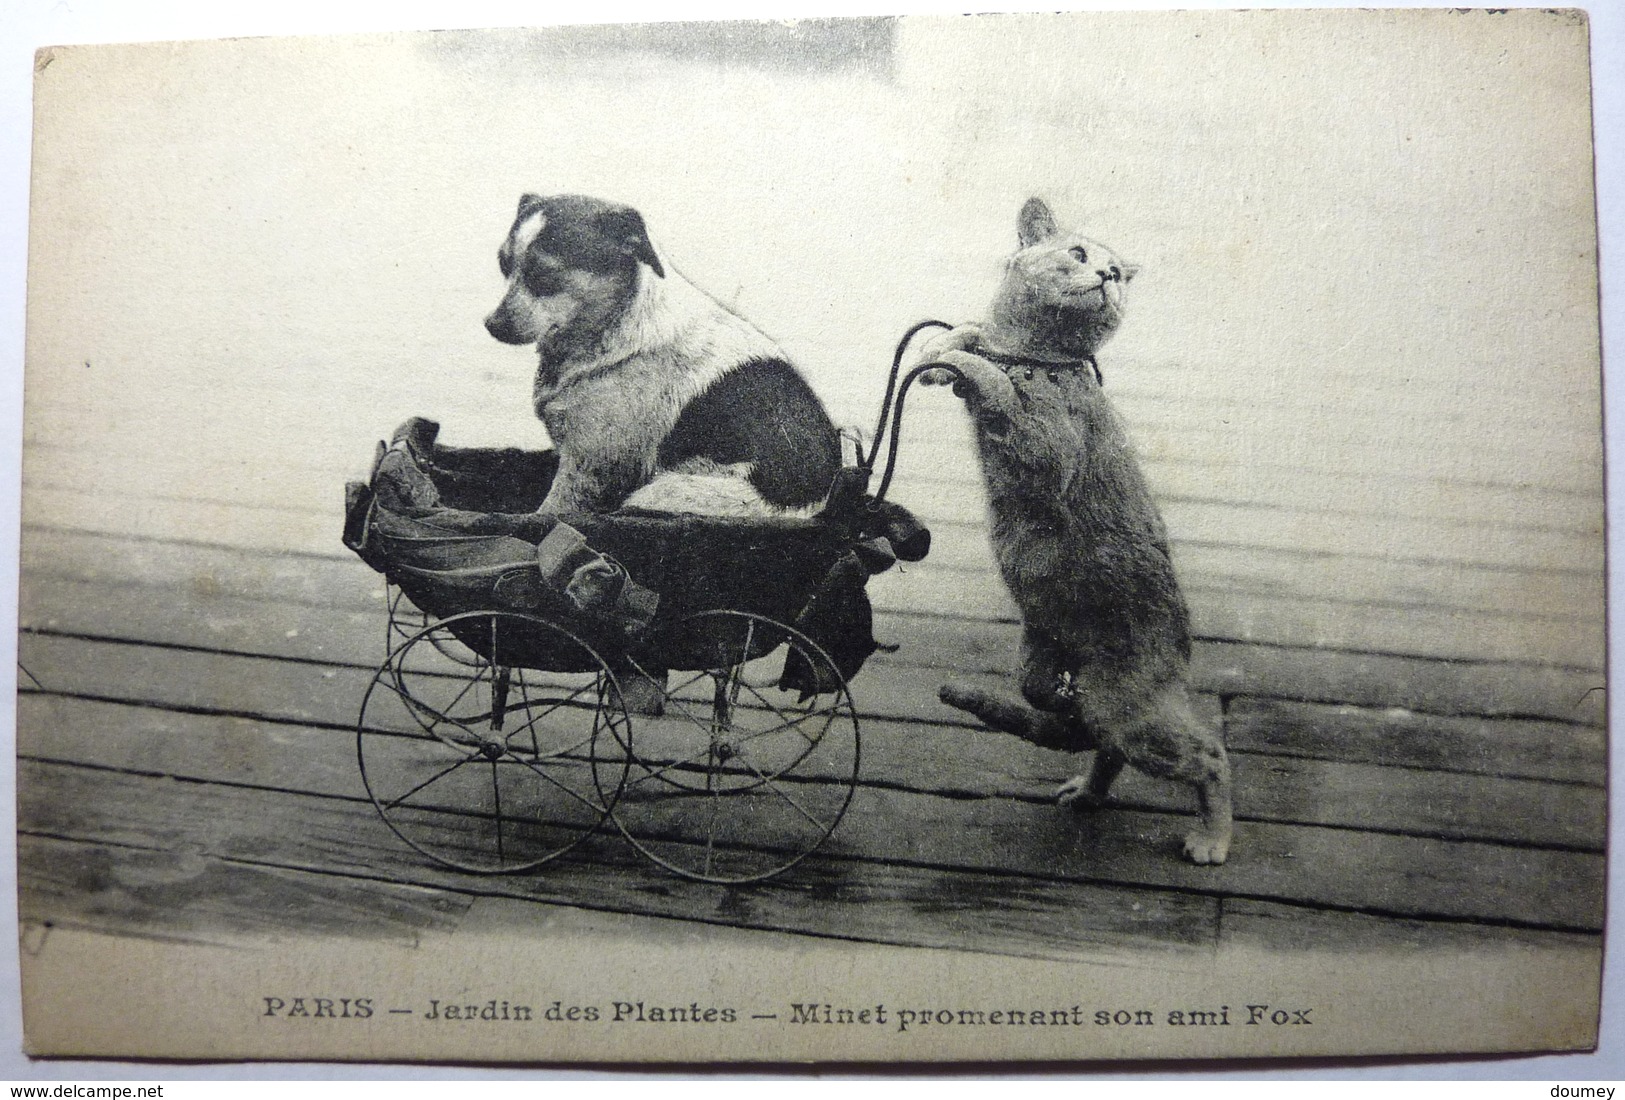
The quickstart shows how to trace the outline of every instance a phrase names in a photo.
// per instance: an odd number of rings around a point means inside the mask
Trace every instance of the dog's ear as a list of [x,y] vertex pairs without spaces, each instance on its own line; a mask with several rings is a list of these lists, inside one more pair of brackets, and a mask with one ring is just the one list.
[[615,243],[623,252],[648,265],[658,277],[664,278],[663,267],[652,246],[641,213],[629,207],[619,207],[606,212],[601,220],[601,228],[605,237]]
[[1057,231],[1057,223],[1049,207],[1041,198],[1033,197],[1024,204],[1018,217],[1018,239],[1021,247],[1026,248],[1055,235]]
[[525,193],[520,198],[516,215],[516,219],[523,218],[543,205],[544,199],[540,196],[530,193]]
[[1127,261],[1123,261],[1120,265],[1122,276],[1122,281],[1125,283],[1133,279],[1135,275],[1139,272],[1141,268],[1139,264]]

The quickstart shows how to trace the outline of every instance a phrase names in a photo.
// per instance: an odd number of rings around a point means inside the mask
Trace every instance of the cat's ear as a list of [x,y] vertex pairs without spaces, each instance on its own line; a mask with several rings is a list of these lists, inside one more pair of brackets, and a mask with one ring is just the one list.
[[1058,228],[1054,217],[1049,207],[1041,198],[1032,197],[1023,205],[1018,220],[1018,238],[1021,247],[1026,248],[1055,235]]
[[1126,283],[1134,278],[1141,268],[1139,264],[1126,261],[1122,261],[1119,266],[1122,274],[1121,277],[1123,282]]

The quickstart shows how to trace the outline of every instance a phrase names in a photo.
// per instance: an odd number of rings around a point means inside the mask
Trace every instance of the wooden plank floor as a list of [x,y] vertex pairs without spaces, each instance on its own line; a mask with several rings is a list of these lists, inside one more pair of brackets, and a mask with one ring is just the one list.
[[1503,941],[1598,942],[1603,917],[1604,735],[1596,674],[1559,665],[1445,660],[1207,637],[1199,641],[1195,675],[1202,707],[1224,724],[1236,767],[1238,828],[1232,860],[1219,870],[1189,867],[1176,854],[1191,811],[1187,791],[1125,774],[1112,809],[1087,818],[1058,811],[1049,796],[1082,762],[970,727],[934,697],[945,678],[1008,686],[1017,629],[1009,620],[921,613],[878,593],[877,634],[901,648],[874,658],[853,684],[865,735],[860,788],[827,848],[777,881],[738,888],[688,883],[647,862],[616,838],[601,836],[535,876],[475,876],[440,868],[399,842],[368,802],[354,760],[356,710],[384,644],[381,580],[354,559],[35,527],[24,532],[19,719],[20,861],[24,920],[199,941],[270,931],[333,930],[398,939],[455,926],[475,898],[498,897],[823,936],[1070,959],[1151,946],[1177,954],[1251,941],[1305,946]]

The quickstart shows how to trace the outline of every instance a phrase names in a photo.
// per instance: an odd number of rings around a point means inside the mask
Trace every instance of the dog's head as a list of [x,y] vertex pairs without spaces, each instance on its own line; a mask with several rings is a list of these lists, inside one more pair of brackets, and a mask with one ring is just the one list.
[[498,253],[499,267],[508,284],[506,295],[484,323],[494,338],[513,345],[537,343],[544,354],[566,352],[577,346],[590,346],[626,307],[636,292],[641,264],[663,279],[665,272],[649,240],[641,214],[630,207],[580,195],[538,196],[528,193],[521,198],[514,222]]

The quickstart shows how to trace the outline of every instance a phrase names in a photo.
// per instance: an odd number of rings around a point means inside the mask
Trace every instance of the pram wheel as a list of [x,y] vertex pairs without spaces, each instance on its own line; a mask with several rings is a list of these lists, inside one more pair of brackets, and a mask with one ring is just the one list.
[[[385,593],[387,604],[385,650],[386,657],[398,646],[423,631],[435,621],[433,617],[416,606],[401,588],[386,578]],[[458,642],[447,632],[431,640],[445,657],[465,668],[476,668],[482,659],[470,649]]]
[[[627,774],[629,723],[616,678],[596,652],[570,632],[534,615],[478,610],[435,621],[413,633],[391,650],[365,692],[357,725],[357,749],[363,783],[386,824],[413,849],[451,868],[478,873],[513,873],[531,870],[563,854],[595,831],[608,814]],[[565,673],[543,672],[524,664],[539,651],[549,654],[548,666],[583,670]],[[610,749],[613,759],[597,759],[601,746]]]
[[[636,751],[621,745],[632,765],[612,815],[624,835],[643,855],[686,878],[719,883],[756,882],[784,871],[815,851],[835,829],[854,797],[859,765],[858,719],[847,684],[825,652],[798,630],[769,618],[741,611],[717,610],[693,615],[669,629],[682,636],[682,652],[705,656],[701,669],[671,673],[662,716],[639,717]],[[779,687],[786,663],[799,673],[798,682],[820,684],[825,691],[803,704],[796,689]],[[606,768],[612,759],[607,752],[594,757]]]

